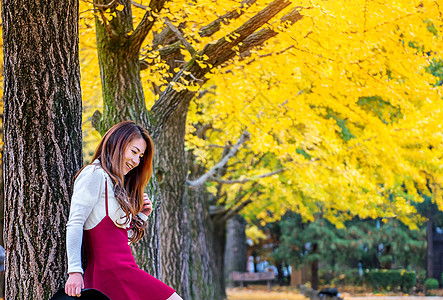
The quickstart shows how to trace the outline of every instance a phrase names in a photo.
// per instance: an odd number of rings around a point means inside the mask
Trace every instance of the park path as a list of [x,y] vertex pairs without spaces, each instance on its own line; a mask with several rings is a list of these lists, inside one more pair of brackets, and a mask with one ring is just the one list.
[[435,296],[357,296],[355,297],[351,296],[347,296],[346,298],[345,296],[345,300],[443,300],[443,297]]

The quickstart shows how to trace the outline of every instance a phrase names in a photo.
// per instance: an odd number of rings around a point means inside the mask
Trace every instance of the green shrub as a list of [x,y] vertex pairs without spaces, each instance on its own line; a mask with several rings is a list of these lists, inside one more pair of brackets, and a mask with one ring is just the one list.
[[388,275],[390,278],[390,285],[387,289],[389,290],[393,290],[398,287],[401,287],[402,285],[402,270],[389,270]]
[[417,280],[417,276],[415,272],[407,271],[403,271],[402,274],[402,281],[401,285],[402,291],[406,293],[410,293],[412,289],[416,284]]
[[401,288],[403,292],[409,293],[416,284],[416,276],[415,272],[411,272],[403,270],[397,270],[385,269],[379,270],[376,269],[372,270],[367,270],[365,273],[365,278],[366,284],[372,287],[375,291],[385,290],[389,291]]
[[427,278],[424,283],[424,284],[426,291],[430,290],[437,289],[439,285],[438,280],[434,278]]

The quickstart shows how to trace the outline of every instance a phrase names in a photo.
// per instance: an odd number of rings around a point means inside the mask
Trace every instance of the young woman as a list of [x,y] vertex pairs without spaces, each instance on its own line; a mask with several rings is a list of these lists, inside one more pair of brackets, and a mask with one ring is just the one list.
[[[152,163],[154,147],[152,140],[146,130],[131,121],[126,121],[115,125],[104,135],[93,157],[93,162],[82,169],[76,177],[67,227],[67,249],[69,277],[65,286],[65,293],[71,296],[80,296],[81,288],[94,288],[104,293],[112,300],[168,300],[177,300],[182,299],[172,288],[140,269],[136,264],[128,242],[134,243],[143,237],[147,219],[152,210],[152,204],[144,190],[152,174]],[[84,273],[81,264],[82,240],[85,245],[87,261]]]

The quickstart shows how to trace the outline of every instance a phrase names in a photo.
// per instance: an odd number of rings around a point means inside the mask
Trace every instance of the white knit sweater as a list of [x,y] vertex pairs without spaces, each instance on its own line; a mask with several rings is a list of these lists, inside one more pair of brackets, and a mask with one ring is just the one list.
[[[123,211],[115,198],[112,182],[109,176],[99,165],[99,161],[97,160],[90,165],[84,168],[75,180],[69,218],[67,225],[66,241],[68,262],[68,273],[77,272],[83,273],[81,262],[81,248],[83,236],[83,230],[90,230],[100,223],[102,219],[106,216],[105,197],[105,178],[107,178],[108,204],[108,212],[109,216],[118,227],[125,228],[124,222],[126,219]],[[148,216],[140,212],[139,216],[146,221]],[[126,227],[130,226],[129,222]]]

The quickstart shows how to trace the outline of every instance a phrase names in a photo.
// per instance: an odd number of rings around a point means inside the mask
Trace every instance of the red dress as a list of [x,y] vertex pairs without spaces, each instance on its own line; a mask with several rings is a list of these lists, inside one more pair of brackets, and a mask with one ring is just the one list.
[[129,245],[128,244],[128,238],[127,229],[117,227],[108,215],[108,208],[107,185],[105,184],[106,215],[97,226],[89,230],[84,230],[84,242],[86,247],[87,259],[87,264],[84,275],[84,280],[85,288],[94,288],[104,293],[112,300],[167,300],[175,291],[164,283],[142,270],[136,264]]

